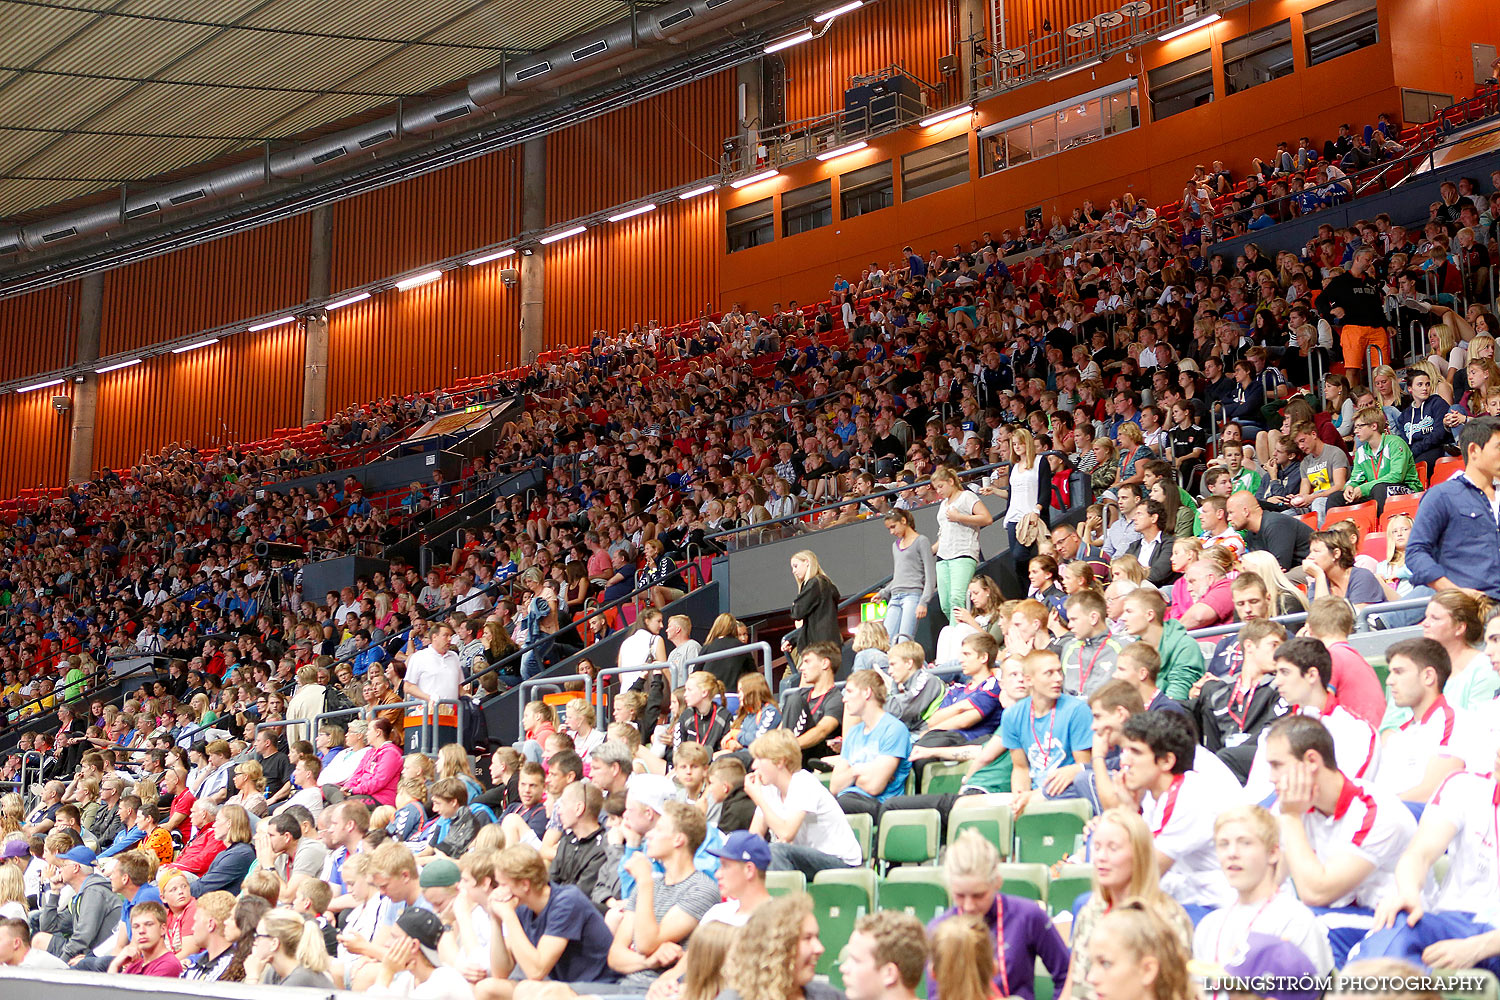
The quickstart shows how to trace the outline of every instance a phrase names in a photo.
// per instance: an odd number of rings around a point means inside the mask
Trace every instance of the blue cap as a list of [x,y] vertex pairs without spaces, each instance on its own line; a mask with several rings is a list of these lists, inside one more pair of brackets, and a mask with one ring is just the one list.
[[93,866],[96,861],[96,853],[85,846],[79,845],[71,849],[61,856],[63,859],[87,866]]
[[768,870],[771,862],[771,850],[765,839],[748,831],[735,831],[727,837],[723,846],[715,850],[709,849],[708,853],[723,860],[749,862],[762,871]]

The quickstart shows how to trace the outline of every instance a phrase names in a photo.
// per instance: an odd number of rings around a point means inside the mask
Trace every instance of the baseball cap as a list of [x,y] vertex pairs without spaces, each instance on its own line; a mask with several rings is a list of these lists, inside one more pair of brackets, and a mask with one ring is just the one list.
[[665,775],[637,774],[630,777],[627,782],[627,800],[636,800],[659,814],[663,813],[665,804],[675,797],[676,784]]
[[437,951],[438,944],[444,930],[443,925],[439,917],[431,911],[409,906],[397,919],[396,926],[409,937],[416,941],[430,963],[437,967],[442,964]]
[[457,884],[460,880],[461,873],[457,864],[448,858],[440,858],[432,861],[422,868],[419,879],[420,888],[437,887],[450,887]]
[[719,849],[710,849],[707,853],[724,860],[746,862],[752,863],[763,872],[769,869],[771,858],[770,848],[765,839],[748,831],[732,832]]
[[63,859],[79,864],[92,867],[96,861],[96,853],[83,845],[78,845],[61,855]]
[[[1310,958],[1300,948],[1285,940],[1268,934],[1250,933],[1244,946],[1225,967],[1224,972],[1227,977],[1249,981],[1257,994],[1270,1000],[1316,1000],[1319,992],[1315,985],[1318,972]],[[1306,983],[1306,987],[1298,988],[1298,983]]]
[[23,838],[13,838],[5,842],[3,851],[0,855],[0,859],[9,860],[29,855],[30,851],[27,841]]

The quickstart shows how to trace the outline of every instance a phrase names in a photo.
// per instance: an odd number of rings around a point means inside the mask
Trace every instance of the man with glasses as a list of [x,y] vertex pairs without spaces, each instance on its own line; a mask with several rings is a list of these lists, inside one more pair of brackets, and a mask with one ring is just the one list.
[[1342,495],[1347,503],[1356,504],[1373,498],[1377,506],[1377,518],[1382,512],[1388,497],[1419,493],[1422,488],[1410,448],[1405,440],[1398,435],[1386,433],[1387,421],[1384,413],[1379,407],[1368,407],[1357,412],[1354,427],[1356,442],[1352,470]]

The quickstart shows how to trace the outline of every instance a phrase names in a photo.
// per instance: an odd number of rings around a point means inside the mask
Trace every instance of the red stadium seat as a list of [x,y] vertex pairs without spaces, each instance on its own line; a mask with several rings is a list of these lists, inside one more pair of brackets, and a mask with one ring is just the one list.
[[1369,533],[1376,530],[1376,505],[1372,500],[1356,505],[1327,509],[1324,519],[1324,525],[1330,525],[1344,519],[1353,519],[1361,533]]
[[1379,527],[1383,532],[1388,525],[1391,518],[1398,514],[1404,514],[1414,518],[1417,510],[1421,494],[1389,498],[1385,504]]

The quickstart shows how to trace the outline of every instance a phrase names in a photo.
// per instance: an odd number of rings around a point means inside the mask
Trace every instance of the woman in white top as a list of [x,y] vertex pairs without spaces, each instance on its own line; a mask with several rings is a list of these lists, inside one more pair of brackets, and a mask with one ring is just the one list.
[[1034,546],[1020,544],[1017,537],[1017,526],[1026,515],[1036,513],[1046,522],[1046,495],[1043,489],[1044,465],[1045,459],[1038,454],[1035,440],[1029,431],[1018,429],[1011,435],[1012,461],[1009,478],[1010,489],[1009,502],[1004,520],[1010,547],[1009,551],[1018,577],[1024,579],[1026,566],[1035,554]]
[[947,467],[942,467],[932,474],[932,483],[941,500],[937,516],[938,538],[935,546],[937,591],[945,618],[952,622],[955,607],[963,607],[968,585],[977,570],[979,551],[979,530],[992,523],[993,518],[977,495],[963,489],[955,472]]

